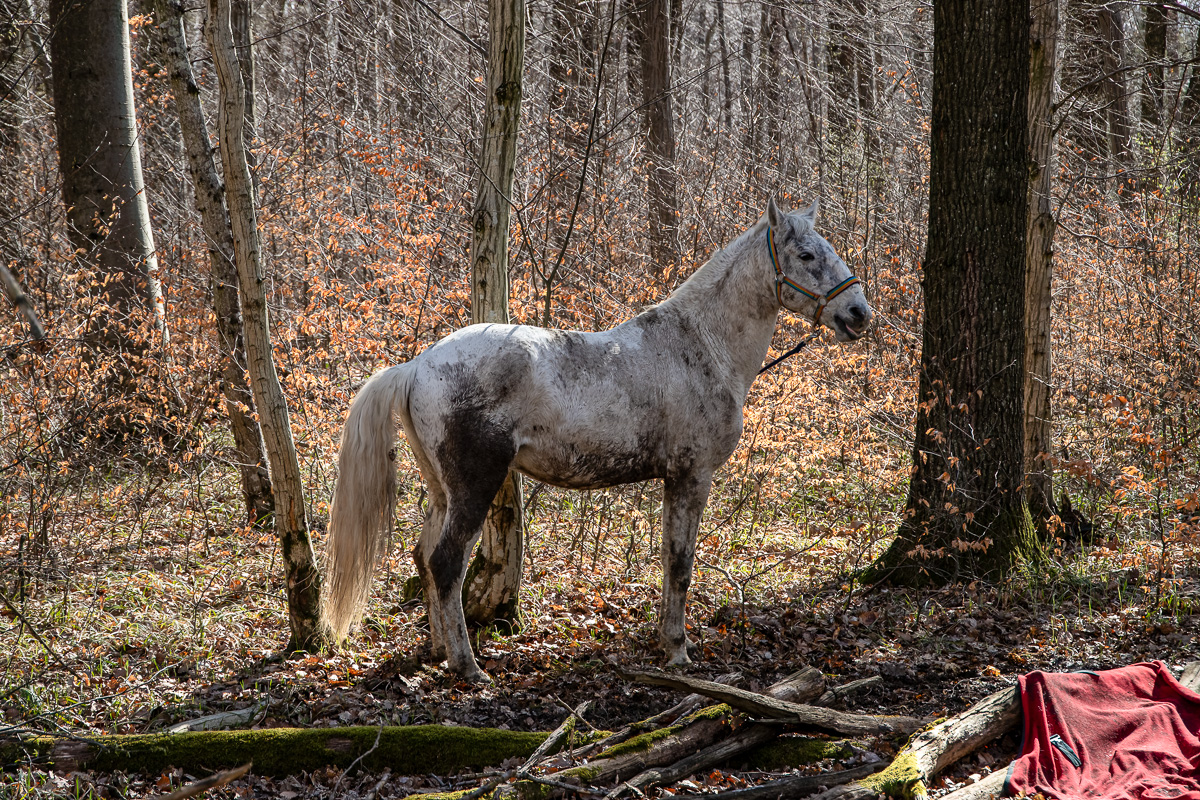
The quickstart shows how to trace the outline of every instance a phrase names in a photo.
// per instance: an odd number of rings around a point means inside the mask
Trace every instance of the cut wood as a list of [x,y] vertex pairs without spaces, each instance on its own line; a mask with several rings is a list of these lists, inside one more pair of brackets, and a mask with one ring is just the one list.
[[640,682],[696,692],[721,701],[740,711],[793,724],[817,731],[841,735],[858,736],[915,731],[923,725],[923,721],[907,717],[882,717],[852,714],[814,706],[779,700],[769,696],[717,684],[711,681],[653,671],[624,673],[627,678]]
[[885,762],[881,761],[839,771],[810,775],[793,776],[747,788],[715,793],[707,797],[725,800],[789,800],[808,796],[824,787],[839,786],[871,775],[884,767]]
[[961,714],[946,720],[914,737],[885,770],[868,778],[824,792],[813,800],[861,800],[881,794],[906,798],[921,798],[927,795],[926,783],[935,775],[950,764],[1013,728],[1022,719],[1019,690],[1014,686],[995,693]]
[[1193,691],[1200,691],[1200,661],[1194,661],[1187,664],[1183,670],[1180,679],[1180,683],[1185,687]]

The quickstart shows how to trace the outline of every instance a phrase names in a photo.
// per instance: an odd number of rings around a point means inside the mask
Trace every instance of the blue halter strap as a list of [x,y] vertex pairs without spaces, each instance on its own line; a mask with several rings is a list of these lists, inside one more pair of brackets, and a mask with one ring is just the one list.
[[835,286],[823,295],[816,294],[804,288],[782,273],[773,234],[773,228],[768,227],[767,240],[770,256],[776,275],[776,288],[777,300],[782,307],[781,288],[785,285],[816,303],[816,311],[813,317],[813,328],[819,325],[823,311],[827,304],[844,291],[854,285],[862,282],[857,276],[852,275]]

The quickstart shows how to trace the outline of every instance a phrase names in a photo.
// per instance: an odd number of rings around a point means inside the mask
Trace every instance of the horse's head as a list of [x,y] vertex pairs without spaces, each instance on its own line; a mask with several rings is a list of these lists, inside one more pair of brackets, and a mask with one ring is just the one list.
[[835,332],[838,341],[845,342],[860,338],[869,326],[873,313],[865,298],[862,285],[826,240],[814,231],[818,205],[816,201],[803,212],[783,213],[771,198],[767,212],[767,246],[776,276],[776,297],[782,306],[794,312],[807,314],[816,324],[824,324]]

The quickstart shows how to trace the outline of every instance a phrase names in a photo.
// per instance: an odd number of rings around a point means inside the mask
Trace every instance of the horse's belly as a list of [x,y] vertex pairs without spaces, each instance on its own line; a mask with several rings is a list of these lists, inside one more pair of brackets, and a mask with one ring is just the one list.
[[542,448],[523,446],[517,453],[513,466],[533,479],[562,488],[583,489],[598,489],[662,477],[663,472],[660,460],[653,452],[622,449],[606,450],[602,448],[583,450],[569,446]]

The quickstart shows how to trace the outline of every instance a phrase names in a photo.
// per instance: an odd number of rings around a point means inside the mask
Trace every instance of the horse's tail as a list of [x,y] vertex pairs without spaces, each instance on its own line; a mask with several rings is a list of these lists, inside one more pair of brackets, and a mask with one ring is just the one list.
[[370,378],[353,399],[343,430],[338,461],[338,477],[331,508],[325,557],[325,575],[322,601],[323,619],[328,633],[335,642],[343,640],[366,606],[375,567],[393,520],[396,494],[395,433],[397,411],[408,424],[408,400],[413,371],[408,363],[380,370]]

